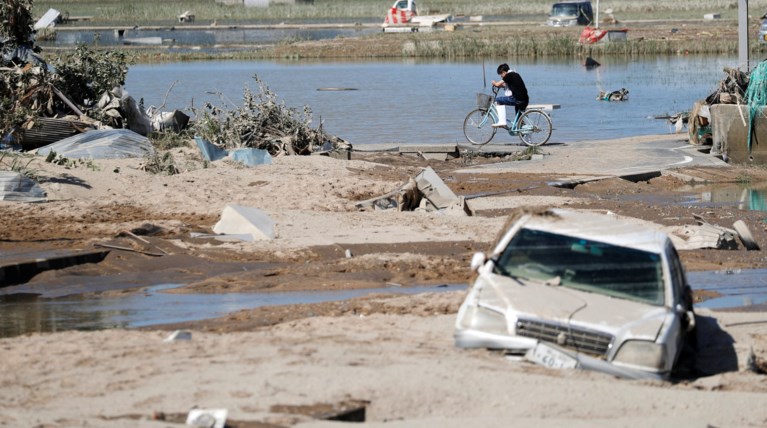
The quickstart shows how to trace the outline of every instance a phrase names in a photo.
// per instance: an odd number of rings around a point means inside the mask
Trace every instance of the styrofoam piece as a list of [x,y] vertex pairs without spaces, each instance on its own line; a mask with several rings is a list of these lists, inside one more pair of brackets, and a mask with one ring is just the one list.
[[166,342],[170,342],[184,340],[191,340],[192,336],[191,332],[182,330],[176,330],[163,341]]
[[224,208],[220,219],[213,228],[213,231],[218,234],[228,235],[238,235],[237,238],[246,241],[267,240],[274,239],[275,235],[274,228],[274,221],[263,211],[256,208],[230,204]]
[[185,424],[188,426],[204,428],[224,428],[226,424],[226,420],[228,415],[228,409],[193,409],[189,411]]

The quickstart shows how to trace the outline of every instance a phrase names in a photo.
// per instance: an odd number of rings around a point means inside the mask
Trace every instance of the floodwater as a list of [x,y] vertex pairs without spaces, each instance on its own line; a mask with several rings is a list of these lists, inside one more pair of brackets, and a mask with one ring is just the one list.
[[697,307],[703,307],[713,309],[728,309],[739,308],[747,311],[750,306],[761,305],[761,311],[767,303],[767,269],[729,269],[721,271],[688,272],[687,276],[692,288],[696,290],[704,290],[719,293],[720,297],[710,299],[695,305]]
[[414,294],[428,292],[464,290],[465,285],[455,285],[404,287],[391,286],[382,288],[317,292],[226,293],[222,294],[188,294],[166,293],[162,291],[182,286],[178,284],[162,284],[149,287],[141,292],[126,296],[110,297],[89,297],[75,296],[52,299],[38,299],[26,297],[3,296],[0,300],[0,337],[10,337],[35,332],[54,332],[70,330],[97,330],[115,328],[132,328],[171,323],[175,323],[220,317],[233,312],[265,306],[274,306],[294,304],[306,304],[344,300],[379,293]]
[[689,200],[685,201],[685,205],[700,207],[735,207],[740,210],[767,211],[767,183],[749,183],[745,184],[720,185],[712,186],[692,186],[679,189],[679,191],[692,192],[693,196]]
[[[320,292],[242,293],[208,294],[187,294],[165,293],[164,290],[182,286],[178,284],[162,284],[146,288],[143,292],[117,297],[84,297],[78,296],[53,299],[41,299],[7,296],[0,300],[0,337],[11,337],[34,332],[53,332],[71,330],[95,330],[115,328],[132,328],[220,317],[236,311],[261,307],[294,304],[305,304],[343,300],[380,293],[414,294],[427,292],[453,291],[466,289],[466,284],[453,285],[408,287],[388,287],[369,289]],[[721,296],[695,305],[715,309],[738,308],[745,310],[750,306],[767,304],[767,269],[752,270],[707,271],[687,273],[693,290],[706,290],[718,292]]]
[[[162,110],[181,109],[193,116],[192,107],[200,111],[207,101],[227,109],[242,105],[243,90],[248,87],[257,93],[258,87],[252,76],[257,75],[289,107],[300,109],[307,105],[313,112],[312,127],[317,127],[321,119],[325,131],[345,139],[354,145],[375,144],[466,144],[462,129],[463,119],[475,106],[476,92],[487,92],[498,62],[508,62],[525,78],[532,104],[556,104],[562,108],[551,111],[554,127],[551,143],[672,133],[673,129],[668,121],[654,118],[692,109],[694,103],[714,92],[725,75],[722,68],[736,66],[737,57],[675,56],[617,57],[595,58],[603,65],[588,71],[577,58],[499,58],[470,61],[403,59],[380,61],[214,61],[141,64],[130,67],[125,87],[134,98],[144,100],[145,106],[163,106]],[[628,101],[598,101],[597,96],[601,90],[613,91],[622,88],[630,90]],[[499,134],[494,142],[518,144],[518,139]],[[354,89],[350,90],[321,90],[329,88]]]
[[367,34],[380,32],[381,28],[337,29],[314,29],[310,30],[290,29],[233,29],[212,27],[208,30],[189,30],[177,25],[177,27],[159,30],[129,29],[120,32],[114,30],[76,31],[59,31],[54,42],[41,42],[41,46],[69,46],[78,44],[121,45],[126,41],[145,38],[162,38],[162,45],[166,46],[180,44],[176,51],[208,49],[218,46],[249,44],[253,45],[266,44],[272,44],[287,40],[315,40],[330,39],[338,37],[356,37]]

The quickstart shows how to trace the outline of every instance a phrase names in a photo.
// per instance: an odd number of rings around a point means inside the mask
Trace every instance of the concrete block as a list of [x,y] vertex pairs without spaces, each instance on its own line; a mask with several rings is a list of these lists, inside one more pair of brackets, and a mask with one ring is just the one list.
[[718,149],[730,162],[741,163],[750,163],[762,165],[767,164],[767,120],[764,110],[755,118],[754,129],[754,135],[752,135],[750,151],[748,146],[749,114],[748,107],[728,104],[717,104],[710,107],[713,146]]

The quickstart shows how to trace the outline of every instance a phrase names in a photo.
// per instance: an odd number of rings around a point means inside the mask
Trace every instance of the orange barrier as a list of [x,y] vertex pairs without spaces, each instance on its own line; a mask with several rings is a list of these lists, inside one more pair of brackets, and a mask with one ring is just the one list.
[[399,9],[392,7],[387,14],[384,24],[404,24],[409,22],[415,14],[409,10]]
[[585,27],[580,36],[579,41],[580,44],[592,44],[597,42],[607,35],[607,31],[594,28],[588,26]]

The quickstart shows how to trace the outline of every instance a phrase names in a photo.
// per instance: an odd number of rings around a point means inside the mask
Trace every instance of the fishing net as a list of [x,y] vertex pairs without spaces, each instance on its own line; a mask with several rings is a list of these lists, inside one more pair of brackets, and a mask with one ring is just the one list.
[[748,106],[749,116],[749,125],[747,145],[749,153],[751,152],[751,142],[754,131],[754,123],[758,115],[764,117],[763,109],[767,103],[767,62],[761,62],[758,66],[751,71],[748,86],[745,93],[745,98]]

